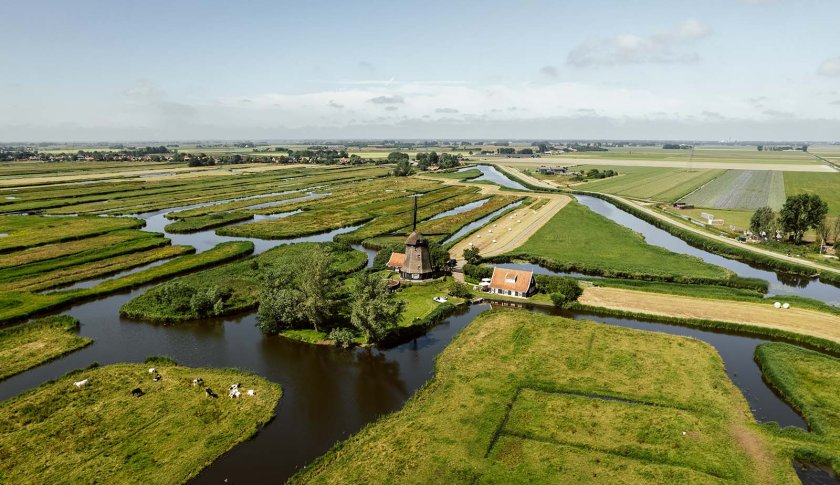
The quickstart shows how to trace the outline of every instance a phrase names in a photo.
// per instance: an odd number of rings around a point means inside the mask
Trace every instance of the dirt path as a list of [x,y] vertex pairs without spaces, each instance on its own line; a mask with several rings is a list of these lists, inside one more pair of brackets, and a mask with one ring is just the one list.
[[481,255],[487,257],[507,253],[520,246],[564,207],[571,199],[567,196],[553,197],[539,209],[534,210],[529,207],[518,209],[491,223],[484,226],[469,236],[463,239],[450,249],[450,255],[463,264],[463,250],[471,246],[479,249]]
[[554,185],[550,183],[536,178],[530,175],[526,174],[515,168],[510,166],[500,165],[496,165],[497,168],[504,173],[507,172],[515,177],[517,177],[536,187],[547,189],[557,189]]
[[587,287],[579,300],[582,304],[626,311],[673,317],[731,322],[784,330],[831,340],[840,343],[840,316],[794,307],[786,310],[774,308],[772,300],[767,303],[756,303],[708,299],[613,288],[597,287]]

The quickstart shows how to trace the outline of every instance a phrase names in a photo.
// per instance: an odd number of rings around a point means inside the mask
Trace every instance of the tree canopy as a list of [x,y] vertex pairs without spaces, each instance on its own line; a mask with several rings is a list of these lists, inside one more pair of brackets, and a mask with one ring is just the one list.
[[776,228],[776,216],[771,207],[761,207],[753,214],[750,220],[750,230],[753,234],[760,235],[764,233],[768,235],[773,234]]
[[368,342],[377,342],[386,336],[388,330],[398,325],[399,321],[406,306],[406,302],[397,298],[395,294],[390,291],[386,280],[374,273],[362,273],[357,277],[352,293],[351,322],[365,337]]
[[807,229],[816,228],[828,213],[828,204],[815,194],[797,194],[787,198],[780,212],[779,217],[782,228],[785,232],[790,234],[795,243],[799,243]]

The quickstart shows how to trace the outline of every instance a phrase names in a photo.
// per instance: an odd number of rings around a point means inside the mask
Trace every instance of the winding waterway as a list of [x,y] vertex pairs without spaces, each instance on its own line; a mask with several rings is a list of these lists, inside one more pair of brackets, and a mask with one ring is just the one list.
[[[282,385],[283,394],[274,419],[253,439],[238,446],[205,469],[193,482],[200,483],[218,483],[223,480],[280,482],[328,450],[335,442],[346,438],[382,415],[399,410],[408,398],[433,375],[435,358],[459,331],[490,306],[486,304],[465,307],[418,339],[387,350],[367,349],[345,350],[301,343],[278,337],[265,338],[256,327],[254,314],[249,314],[166,326],[128,320],[119,316],[119,307],[152,286],[148,286],[76,305],[64,312],[82,321],[80,334],[95,340],[90,346],[0,382],[0,399],[7,399],[72,370],[85,367],[92,363],[141,362],[149,355],[168,355],[183,365],[199,367],[235,367],[254,372]],[[783,425],[805,427],[804,421],[766,386],[752,358],[754,347],[765,340],[633,319],[614,318],[591,314],[560,312],[565,317],[589,319],[609,324],[698,338],[712,344],[723,357],[728,374],[744,394],[759,421],[776,421]],[[191,234],[165,234],[176,244],[189,244],[203,252],[221,242],[242,239],[215,235],[215,229]],[[258,253],[279,245],[302,241],[326,241],[341,233],[352,231],[354,226],[324,234],[291,240],[266,241],[253,239]],[[140,215],[147,223],[145,230],[164,233],[166,211]],[[375,252],[367,251],[370,263]]]
[[456,172],[462,172],[473,169],[481,171],[482,175],[468,180],[472,181],[488,181],[504,187],[525,191],[530,191],[530,189],[510,178],[491,165],[475,165],[461,168]]

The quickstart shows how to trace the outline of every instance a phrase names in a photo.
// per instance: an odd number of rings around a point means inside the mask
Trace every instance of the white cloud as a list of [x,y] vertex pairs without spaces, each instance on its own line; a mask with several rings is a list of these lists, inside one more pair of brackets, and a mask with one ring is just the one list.
[[391,96],[377,96],[369,99],[368,101],[375,104],[401,104],[405,102],[404,97],[397,95]]
[[819,66],[818,70],[818,74],[825,76],[834,77],[840,77],[840,56],[834,58],[826,60]]
[[684,46],[709,35],[711,30],[708,26],[697,20],[689,19],[676,26],[674,29],[645,36],[633,34],[621,34],[611,38],[601,39],[591,39],[579,45],[570,51],[567,58],[567,64],[577,67],[610,66],[625,64],[656,63],[680,63],[693,62],[699,60],[699,55],[694,52],[682,50]]
[[546,65],[546,66],[541,67],[539,72],[544,75],[551,77],[555,77],[555,79],[558,75],[558,72],[556,67],[551,65]]

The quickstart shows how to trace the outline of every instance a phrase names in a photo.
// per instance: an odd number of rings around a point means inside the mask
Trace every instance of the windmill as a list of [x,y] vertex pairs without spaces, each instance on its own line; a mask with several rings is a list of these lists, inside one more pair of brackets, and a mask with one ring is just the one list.
[[421,233],[417,232],[417,198],[415,195],[414,200],[412,231],[406,240],[405,254],[404,263],[400,270],[401,277],[405,279],[418,280],[427,279],[433,277],[435,273],[432,267],[428,240]]

